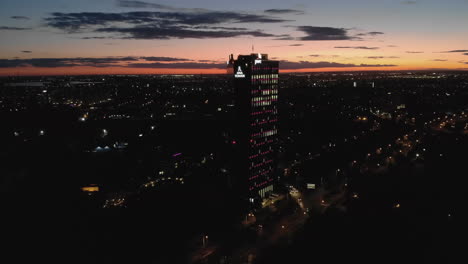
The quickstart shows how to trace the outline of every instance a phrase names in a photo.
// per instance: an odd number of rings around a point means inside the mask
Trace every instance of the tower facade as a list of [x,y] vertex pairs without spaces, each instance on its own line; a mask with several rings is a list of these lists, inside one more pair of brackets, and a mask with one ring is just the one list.
[[236,149],[235,169],[240,187],[252,200],[256,197],[264,198],[268,193],[273,191],[274,182],[279,178],[276,173],[277,161],[278,129],[278,78],[279,62],[268,60],[268,54],[252,54],[250,55],[239,55],[236,61],[232,54],[228,63],[228,73],[232,75],[236,94],[236,115],[235,134]]

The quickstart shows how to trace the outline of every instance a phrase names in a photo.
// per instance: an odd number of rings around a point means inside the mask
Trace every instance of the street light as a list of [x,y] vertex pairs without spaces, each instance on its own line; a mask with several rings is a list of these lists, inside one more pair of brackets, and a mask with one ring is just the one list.
[[203,248],[204,246],[205,248],[208,241],[208,236],[206,235],[202,237]]

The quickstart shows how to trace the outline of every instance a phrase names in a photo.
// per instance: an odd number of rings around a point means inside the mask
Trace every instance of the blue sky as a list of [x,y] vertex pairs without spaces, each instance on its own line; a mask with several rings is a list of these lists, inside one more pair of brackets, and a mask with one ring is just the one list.
[[[159,1],[82,0],[78,1],[58,0],[1,0],[0,21],[0,74],[8,74],[12,69],[24,71],[49,68],[37,63],[32,63],[27,59],[37,59],[117,57],[133,56],[137,58],[153,56],[189,59],[195,62],[202,60],[219,61],[230,53],[245,53],[250,51],[252,45],[264,52],[270,53],[279,59],[294,62],[306,61],[314,69],[314,62],[329,62],[341,68],[355,68],[360,65],[366,69],[371,65],[384,68],[412,69],[433,68],[462,69],[467,67],[468,57],[463,51],[468,49],[468,0],[439,1],[435,0],[400,1],[382,0],[378,1],[364,0],[293,1],[204,0],[194,1],[183,0]],[[99,68],[125,68],[128,64],[98,64]],[[76,71],[80,64],[64,63],[55,66],[70,66],[70,70]],[[152,64],[147,69],[159,69],[165,65]],[[150,12],[139,19],[136,12]],[[222,19],[221,13],[232,16],[232,19]],[[63,23],[74,23],[75,28],[65,27]],[[118,15],[122,16],[122,22],[112,17]],[[96,15],[90,16],[85,12],[91,12]],[[209,18],[208,22],[199,20]],[[264,12],[272,9],[277,11]],[[70,14],[75,15],[71,20]]]

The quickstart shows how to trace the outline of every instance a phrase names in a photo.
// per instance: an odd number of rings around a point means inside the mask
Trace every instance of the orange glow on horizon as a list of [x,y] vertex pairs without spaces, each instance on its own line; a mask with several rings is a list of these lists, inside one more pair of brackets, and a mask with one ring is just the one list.
[[[23,68],[8,68],[0,69],[0,76],[34,76],[67,75],[139,75],[162,74],[226,74],[226,69],[172,69],[162,68],[158,69],[144,68],[123,68],[119,67],[111,68],[75,67],[46,68],[25,67]],[[450,71],[451,70],[468,70],[468,68],[444,67],[425,67],[418,65],[412,66],[378,67],[360,67],[320,68],[298,69],[284,69],[279,71],[282,73],[295,73],[318,72],[346,72],[350,71],[354,72],[365,71],[409,71],[430,70],[437,69]]]

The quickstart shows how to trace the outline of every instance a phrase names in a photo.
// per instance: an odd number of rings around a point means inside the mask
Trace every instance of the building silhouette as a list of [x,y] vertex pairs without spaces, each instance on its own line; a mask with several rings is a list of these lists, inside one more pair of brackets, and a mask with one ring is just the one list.
[[236,157],[234,165],[237,185],[243,193],[249,197],[251,202],[258,198],[263,198],[273,191],[274,182],[279,178],[276,173],[277,157],[278,131],[278,77],[279,61],[268,60],[268,54],[253,54],[249,55],[239,55],[236,61],[232,54],[228,63],[228,73],[233,76],[233,81],[236,95],[235,102],[236,106],[235,139]]

